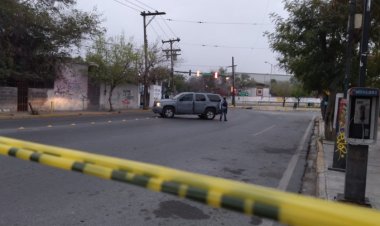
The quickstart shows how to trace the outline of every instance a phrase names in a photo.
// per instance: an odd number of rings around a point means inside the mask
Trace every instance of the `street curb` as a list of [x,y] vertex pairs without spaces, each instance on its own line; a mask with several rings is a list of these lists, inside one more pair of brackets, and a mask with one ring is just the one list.
[[326,165],[325,167],[324,150],[323,146],[324,134],[324,122],[319,116],[318,121],[318,137],[316,141],[317,151],[317,159],[316,163],[317,183],[316,189],[317,197],[324,199],[328,199],[327,190]]
[[114,112],[104,111],[75,111],[69,112],[71,111],[63,112],[55,112],[49,113],[51,112],[45,112],[37,115],[33,115],[29,113],[26,112],[20,113],[15,112],[15,113],[0,114],[0,120],[18,119],[39,118],[61,117],[80,116],[90,116],[88,115],[95,116],[111,115],[120,114],[124,114],[130,112],[146,112],[150,110],[134,109],[129,109],[131,110],[112,111]]
[[325,169],[324,152],[323,148],[323,144],[320,139],[317,139],[316,143],[317,147],[317,168],[316,166],[317,174],[317,187],[316,185],[317,193],[317,197],[324,199],[326,199],[328,198],[327,193],[327,187]]

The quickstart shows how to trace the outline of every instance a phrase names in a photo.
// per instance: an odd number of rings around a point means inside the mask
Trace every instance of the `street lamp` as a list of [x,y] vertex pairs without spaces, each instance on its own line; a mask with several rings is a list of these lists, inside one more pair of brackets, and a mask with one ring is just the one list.
[[263,62],[270,65],[269,83],[269,90],[271,86],[272,75],[273,71],[273,67],[274,65],[273,64],[268,62],[268,61]]
[[273,70],[273,66],[275,66],[271,63],[267,61],[266,61],[263,63],[269,64],[271,69],[270,72],[269,79],[270,77],[269,84],[269,93],[271,89],[271,77]]
[[273,67],[274,65],[273,64],[267,61],[266,61],[263,63],[269,64],[271,67],[270,73],[271,75],[273,71]]

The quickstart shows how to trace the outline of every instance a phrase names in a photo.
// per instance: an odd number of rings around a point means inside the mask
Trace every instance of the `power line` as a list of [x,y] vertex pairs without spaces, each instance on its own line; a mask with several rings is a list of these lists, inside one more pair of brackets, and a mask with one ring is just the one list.
[[187,23],[204,24],[208,24],[225,25],[245,25],[254,26],[265,25],[269,25],[267,24],[262,23],[258,23],[240,22],[225,22],[207,21],[200,21],[182,20],[172,19],[168,18],[168,19],[163,18],[163,20],[169,21],[172,22],[182,22]]
[[169,36],[164,30],[160,24],[157,20],[153,21],[158,25],[159,29],[162,31],[166,38],[169,38]]
[[144,3],[138,0],[134,0],[137,2],[153,10],[154,11],[155,11],[157,10]]
[[152,23],[151,26],[152,29],[159,39],[163,40],[163,38],[159,35],[157,31],[154,27]]
[[239,49],[248,49],[252,50],[265,49],[270,49],[268,48],[257,48],[251,47],[235,46],[218,45],[216,44],[213,45],[209,44],[201,44],[185,43],[181,43],[185,45],[196,46],[205,47],[218,48],[222,48]]
[[113,0],[113,1],[118,3],[122,5],[131,9],[135,10],[135,11],[140,13],[141,11],[133,7],[126,4],[125,3],[118,0]]
[[[123,0],[143,10],[144,11],[150,11],[146,8],[153,10],[153,11],[157,11],[157,10],[141,1],[137,0],[135,0],[138,4],[134,3],[129,0]],[[157,24],[160,30],[161,30],[165,37],[169,38],[169,36],[158,21],[155,21]],[[175,37],[177,37],[174,32],[170,27],[164,19],[164,23],[168,29],[174,36]],[[158,37],[160,37],[162,39],[158,33],[156,29],[154,29],[154,31]],[[161,15],[160,17],[163,19],[163,18]],[[142,5],[144,6],[139,6]]]
[[173,35],[174,37],[178,37],[177,36],[170,27],[164,17],[161,16],[161,18],[164,22],[164,23]]
[[140,6],[139,5],[128,0],[124,0],[124,1],[137,7],[141,9],[143,10],[141,11],[145,11],[146,9]]
[[[165,25],[174,37],[178,37],[172,29],[168,24],[164,17],[162,16],[160,16],[161,20],[163,20]],[[137,0],[135,0],[135,1],[148,8],[154,11],[155,11],[157,10],[152,7],[148,5],[141,1]]]

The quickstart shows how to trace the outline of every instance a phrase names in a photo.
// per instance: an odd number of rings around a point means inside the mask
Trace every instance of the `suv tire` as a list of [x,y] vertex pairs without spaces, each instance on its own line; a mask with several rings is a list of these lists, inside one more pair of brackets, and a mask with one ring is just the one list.
[[165,107],[163,110],[163,114],[165,118],[173,118],[174,116],[174,108],[172,107]]
[[205,118],[209,120],[213,120],[215,117],[215,110],[211,108],[207,108],[205,112]]

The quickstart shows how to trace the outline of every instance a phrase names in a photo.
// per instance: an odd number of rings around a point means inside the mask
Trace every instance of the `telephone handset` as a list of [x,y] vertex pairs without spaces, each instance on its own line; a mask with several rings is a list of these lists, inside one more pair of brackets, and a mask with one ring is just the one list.
[[355,103],[354,120],[354,124],[369,124],[370,121],[371,101],[370,99],[358,98],[356,98]]
[[354,145],[367,144],[372,144],[376,142],[377,136],[377,121],[379,113],[379,101],[380,93],[379,89],[363,87],[350,88],[347,94],[348,98],[347,112],[346,119],[346,136],[347,142]]
[[362,105],[360,107],[360,120],[363,124],[365,120],[365,107],[366,106]]

